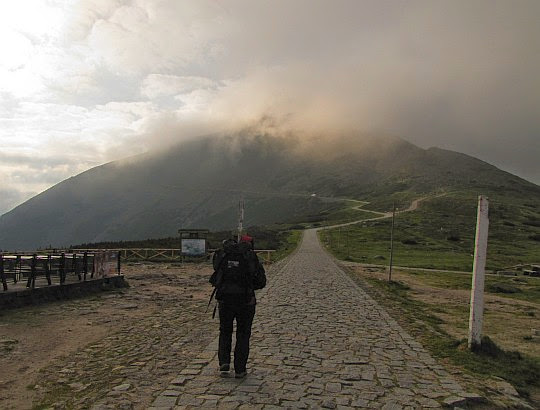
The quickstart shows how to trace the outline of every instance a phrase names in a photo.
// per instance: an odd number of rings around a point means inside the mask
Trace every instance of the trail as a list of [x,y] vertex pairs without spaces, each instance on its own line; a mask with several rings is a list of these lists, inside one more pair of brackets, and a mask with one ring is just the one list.
[[[340,227],[354,225],[363,222],[378,220],[389,218],[391,218],[393,213],[391,212],[382,212],[364,209],[362,204],[358,206],[352,208],[354,209],[379,214],[380,216],[372,218],[364,218],[356,220],[349,222],[332,225],[321,227],[316,228],[317,231],[322,230],[338,228]],[[408,208],[401,210],[397,210],[395,214],[400,214],[417,210],[421,202],[430,199],[441,197],[447,195],[447,193],[442,193],[437,195],[421,197],[413,200]],[[352,200],[348,201],[362,202],[364,204],[368,204],[368,202]]]
[[[463,404],[467,394],[455,379],[430,356],[428,352],[393,320],[384,309],[361,289],[336,265],[335,261],[322,247],[317,236],[317,229],[305,230],[302,241],[296,252],[273,268],[268,276],[268,287],[259,295],[251,342],[251,349],[247,378],[239,380],[232,377],[222,378],[218,376],[217,339],[207,346],[203,353],[172,380],[169,387],[156,398],[152,405],[154,409],[173,409],[177,406],[231,408],[380,408],[387,409],[441,407],[445,405]],[[406,211],[414,211],[423,198],[418,198]],[[374,219],[386,218],[387,214]]]

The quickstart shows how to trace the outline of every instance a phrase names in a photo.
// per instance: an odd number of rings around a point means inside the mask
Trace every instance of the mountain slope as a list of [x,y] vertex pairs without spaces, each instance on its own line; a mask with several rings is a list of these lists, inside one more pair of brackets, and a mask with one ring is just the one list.
[[539,187],[469,156],[436,148],[425,150],[400,139],[350,136],[336,139],[303,141],[290,138],[279,138],[262,135],[238,135],[225,137],[207,137],[184,143],[162,152],[146,154],[94,168],[62,182],[26,202],[0,218],[0,249],[31,249],[50,245],[58,247],[75,243],[111,240],[125,240],[174,235],[179,228],[202,227],[213,229],[233,229],[236,223],[236,206],[241,195],[246,201],[246,226],[296,220],[331,206],[321,197],[348,197],[367,198],[384,207],[391,195],[406,192],[410,195],[421,194],[443,189],[472,188],[490,192],[498,190],[510,191],[540,199]]

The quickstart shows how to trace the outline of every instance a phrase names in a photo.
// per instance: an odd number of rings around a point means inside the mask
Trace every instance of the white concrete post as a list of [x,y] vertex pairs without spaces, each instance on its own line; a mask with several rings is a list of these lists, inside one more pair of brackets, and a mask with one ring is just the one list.
[[479,196],[478,200],[477,221],[475,247],[473,269],[471,294],[469,328],[468,347],[472,348],[476,345],[481,345],[481,340],[483,319],[484,297],[484,280],[487,251],[488,233],[489,222],[488,215],[488,198],[483,196]]

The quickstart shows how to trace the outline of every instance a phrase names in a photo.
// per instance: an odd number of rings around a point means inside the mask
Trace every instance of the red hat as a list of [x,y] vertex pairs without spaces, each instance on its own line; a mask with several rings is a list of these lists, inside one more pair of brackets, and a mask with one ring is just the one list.
[[253,241],[253,237],[252,237],[248,235],[243,235],[242,237],[241,235],[240,242],[251,242]]

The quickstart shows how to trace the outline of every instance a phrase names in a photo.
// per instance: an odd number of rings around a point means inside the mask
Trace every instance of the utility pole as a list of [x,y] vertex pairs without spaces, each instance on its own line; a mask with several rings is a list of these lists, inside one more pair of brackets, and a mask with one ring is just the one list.
[[468,344],[469,349],[473,349],[481,344],[481,336],[482,332],[484,303],[483,299],[484,295],[484,285],[485,269],[487,253],[488,231],[489,223],[488,212],[489,202],[487,197],[480,195],[478,199],[476,234],[471,293]]
[[244,218],[244,200],[242,197],[239,202],[238,213],[238,232],[237,239],[239,243],[242,235],[242,234]]
[[388,281],[391,282],[392,271],[393,263],[393,237],[395,221],[395,214],[396,210],[395,201],[393,204],[392,220],[391,227],[390,248],[390,261],[389,268]]

